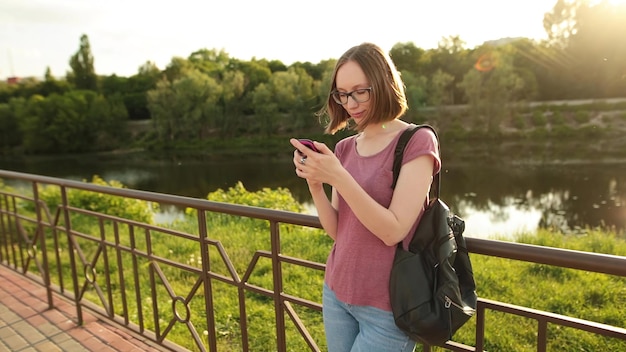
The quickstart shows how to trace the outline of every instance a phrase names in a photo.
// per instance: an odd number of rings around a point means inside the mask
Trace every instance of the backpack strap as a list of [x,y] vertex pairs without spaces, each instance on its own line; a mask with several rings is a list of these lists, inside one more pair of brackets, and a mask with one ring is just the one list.
[[[440,147],[439,138],[435,129],[431,126],[427,124],[423,124],[419,125],[413,125],[408,127],[402,134],[397,142],[394,154],[393,170],[393,179],[391,187],[395,188],[402,164],[403,155],[406,145],[414,133],[421,128],[428,128],[432,130],[436,137],[438,142],[438,151],[440,156]],[[435,192],[435,196],[438,200],[440,193],[440,184],[441,172],[438,172],[435,177],[432,188]]]

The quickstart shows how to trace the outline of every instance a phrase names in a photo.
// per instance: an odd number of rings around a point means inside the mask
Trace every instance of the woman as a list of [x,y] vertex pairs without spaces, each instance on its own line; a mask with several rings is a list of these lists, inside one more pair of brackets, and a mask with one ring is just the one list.
[[[328,351],[333,352],[364,351],[413,351],[415,344],[394,323],[389,297],[389,279],[396,244],[401,241],[407,244],[427,201],[427,196],[433,177],[440,168],[436,136],[428,129],[420,129],[407,144],[401,169],[395,190],[391,189],[394,148],[400,134],[410,125],[400,119],[407,109],[404,85],[390,57],[379,47],[370,43],[364,43],[350,49],[341,56],[335,67],[331,81],[330,94],[320,114],[329,117],[326,132],[332,134],[352,123],[357,133],[338,142],[333,153],[324,143],[314,142],[318,152],[306,147],[296,139],[289,140],[296,149],[293,159],[297,175],[306,180],[321,223],[324,229],[335,242],[327,260],[323,292],[323,315]],[[331,200],[327,197],[322,184],[328,184],[332,187]]]

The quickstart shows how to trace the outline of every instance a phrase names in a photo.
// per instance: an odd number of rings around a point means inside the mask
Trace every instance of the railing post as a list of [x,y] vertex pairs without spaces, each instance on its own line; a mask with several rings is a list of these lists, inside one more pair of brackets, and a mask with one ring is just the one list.
[[537,352],[546,352],[547,346],[547,321],[539,318],[538,322],[538,326],[537,347]]
[[202,271],[201,275],[204,287],[204,296],[206,315],[206,320],[207,326],[209,350],[212,351],[217,351],[215,320],[212,285],[210,277],[207,273],[211,271],[210,262],[209,249],[207,244],[208,236],[206,213],[202,210],[196,209],[199,233],[199,237],[202,265]]
[[479,301],[477,305],[476,316],[475,334],[476,334],[475,338],[476,342],[476,351],[484,351],[485,328],[484,330],[485,324],[485,306]]
[[73,291],[74,295],[73,299],[75,304],[77,316],[77,321],[78,325],[83,325],[82,307],[80,303],[80,299],[78,283],[76,261],[74,252],[75,248],[74,241],[71,232],[72,231],[69,211],[68,207],[69,207],[66,187],[60,184],[61,199],[62,203],[66,234],[67,235],[68,247],[70,262]]
[[282,269],[281,262],[279,258],[281,250],[279,228],[277,221],[270,221],[271,243],[271,252],[273,275],[273,292],[275,311],[276,326],[277,346],[277,351],[282,352],[286,352],[286,345],[285,322],[284,316],[285,314],[282,297],[283,288]]
[[[42,255],[42,266],[43,270],[42,274],[47,296],[48,308],[52,309],[54,306],[51,284],[48,257],[47,252],[46,239],[42,217],[41,203],[39,199],[38,187],[38,183],[34,181],[32,184],[32,189],[37,221],[37,230],[35,236],[39,235],[39,243]],[[35,256],[37,252],[34,250],[33,252]],[[35,241],[32,246],[36,245]]]

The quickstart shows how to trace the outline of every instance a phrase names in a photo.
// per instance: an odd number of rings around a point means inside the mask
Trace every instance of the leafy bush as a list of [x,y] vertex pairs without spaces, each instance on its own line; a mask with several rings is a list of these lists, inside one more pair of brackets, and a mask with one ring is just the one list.
[[526,126],[526,120],[524,116],[525,115],[516,115],[513,119],[513,121],[512,122],[514,127],[518,129],[524,129]]
[[[71,206],[105,214],[152,224],[153,222],[153,214],[155,206],[138,199],[116,196],[90,191],[74,189],[69,189],[67,194],[68,198],[68,202]],[[39,191],[39,198],[45,202],[51,210],[56,209],[57,206],[62,203],[60,189],[58,186],[50,185],[43,186]],[[121,182],[113,180],[107,182],[95,174],[90,183],[117,188],[126,188]]]
[[466,137],[468,133],[465,129],[460,121],[453,121],[445,130],[441,130],[440,132],[440,136],[451,140],[462,139]]
[[542,127],[546,125],[548,121],[544,113],[541,111],[537,110],[533,112],[532,117],[532,122],[534,126],[538,127]]
[[582,124],[587,123],[590,121],[590,113],[587,111],[576,111],[574,115],[574,120],[578,123]]
[[301,204],[294,199],[288,188],[278,188],[273,190],[268,188],[264,188],[256,192],[248,192],[240,180],[235,186],[230,188],[226,191],[219,189],[208,194],[207,199],[213,201],[245,205],[265,208],[295,212],[301,212],[305,209]]
[[557,125],[552,128],[552,133],[554,136],[565,137],[570,137],[574,135],[575,135],[575,133],[574,129],[566,125],[562,124],[558,125]]
[[544,138],[550,135],[550,132],[544,127],[538,127],[530,132],[530,133],[533,137],[540,138]]
[[550,122],[553,124],[551,125],[561,126],[565,124],[565,119],[562,112],[560,111],[556,111],[551,115]]

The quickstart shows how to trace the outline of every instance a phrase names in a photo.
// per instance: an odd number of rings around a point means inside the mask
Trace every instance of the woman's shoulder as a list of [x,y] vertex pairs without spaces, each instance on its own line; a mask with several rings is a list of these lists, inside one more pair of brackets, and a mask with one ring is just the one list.
[[355,138],[359,135],[355,134],[344,138],[338,141],[335,146],[335,152],[338,153],[343,152],[345,149],[350,147],[354,145]]
[[409,143],[414,144],[424,145],[424,144],[433,146],[438,149],[438,137],[435,128],[429,125],[418,125],[412,124],[406,128],[418,128],[418,129],[410,139]]

